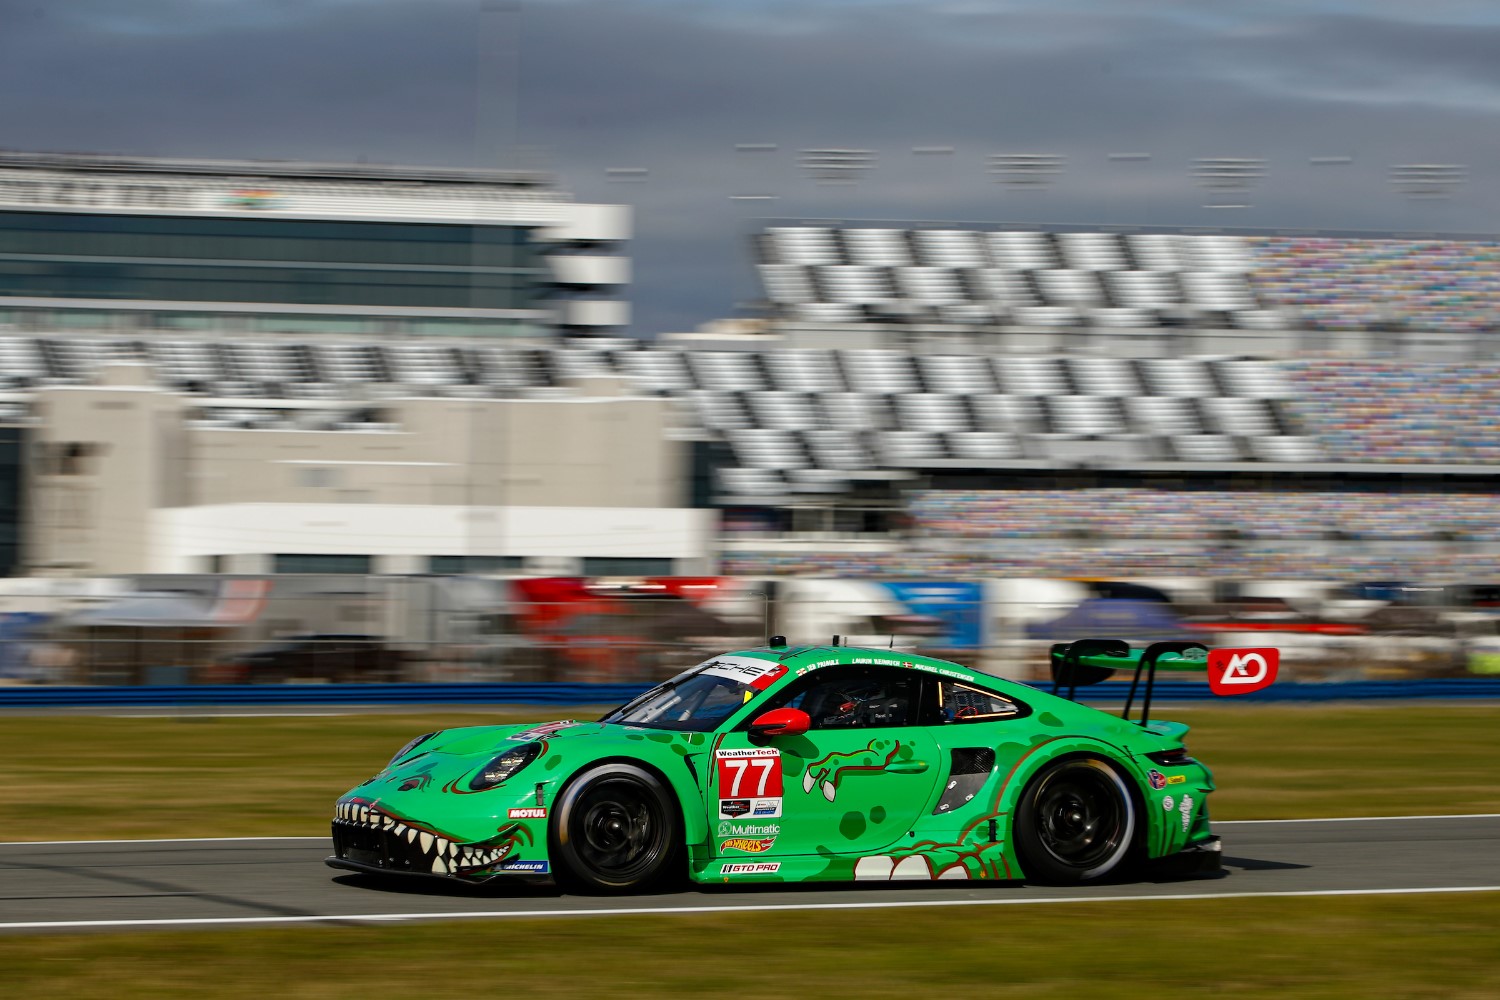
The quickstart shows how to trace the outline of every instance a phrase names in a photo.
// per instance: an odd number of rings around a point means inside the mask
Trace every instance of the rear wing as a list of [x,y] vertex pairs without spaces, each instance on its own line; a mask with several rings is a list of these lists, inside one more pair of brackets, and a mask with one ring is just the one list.
[[1212,654],[1206,645],[1189,641],[1154,642],[1143,650],[1132,650],[1126,641],[1114,639],[1085,638],[1069,643],[1056,643],[1050,649],[1051,671],[1053,679],[1052,693],[1057,694],[1066,685],[1068,700],[1075,700],[1078,686],[1095,684],[1110,678],[1117,670],[1134,668],[1130,690],[1121,717],[1128,720],[1144,675],[1145,681],[1139,724],[1145,725],[1148,721],[1157,670],[1191,671],[1208,670]]

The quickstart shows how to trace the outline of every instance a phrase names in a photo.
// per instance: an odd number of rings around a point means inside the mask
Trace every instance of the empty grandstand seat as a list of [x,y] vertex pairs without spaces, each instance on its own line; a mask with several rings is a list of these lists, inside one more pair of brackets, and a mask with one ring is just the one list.
[[846,385],[832,354],[826,351],[806,350],[767,351],[763,356],[769,378],[777,389],[788,391],[821,393],[845,391]]
[[853,264],[883,267],[897,267],[911,265],[913,261],[911,251],[906,241],[907,233],[901,229],[851,228],[840,231],[847,259]]
[[1024,456],[1016,435],[990,430],[980,431],[961,431],[944,433],[944,439],[950,452],[956,459],[968,459],[980,462],[992,462],[1019,459]]
[[726,437],[740,465],[747,468],[779,470],[806,469],[810,464],[798,439],[791,431],[751,428],[728,430]]
[[968,411],[961,398],[950,395],[930,393],[911,393],[894,396],[897,418],[902,429],[921,431],[966,431],[972,429]]
[[1059,233],[1057,238],[1066,266],[1073,269],[1091,271],[1112,271],[1127,268],[1129,264],[1117,236],[1105,233]]
[[989,260],[978,232],[963,230],[919,230],[910,233],[918,263],[929,266],[959,269],[982,268],[988,266]]
[[846,378],[851,388],[859,392],[888,394],[916,392],[920,390],[910,355],[901,351],[870,349],[840,351],[839,355]]
[[785,430],[811,430],[823,425],[823,416],[814,406],[809,394],[774,390],[747,393],[746,397],[757,426]]
[[928,389],[933,392],[970,395],[995,392],[997,388],[992,371],[986,357],[971,355],[918,355],[915,359],[922,378]]
[[749,352],[726,351],[722,352],[689,352],[688,363],[699,386],[704,389],[723,391],[749,391],[767,388],[758,361],[758,355]]
[[942,460],[948,457],[941,436],[934,432],[906,430],[880,431],[876,436],[876,447],[882,467],[901,468],[931,460]]
[[1063,264],[1049,235],[1041,232],[1015,231],[998,231],[984,234],[984,241],[994,266],[1010,270],[1034,270],[1060,268]]
[[830,230],[819,227],[776,227],[768,230],[767,235],[772,257],[765,263],[823,265],[844,263],[845,259]]

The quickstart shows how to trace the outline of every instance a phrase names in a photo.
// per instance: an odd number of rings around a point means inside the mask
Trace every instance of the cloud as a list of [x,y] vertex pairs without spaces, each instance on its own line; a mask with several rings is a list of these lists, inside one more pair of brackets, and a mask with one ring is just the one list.
[[[814,217],[1450,229],[1493,215],[1496,197],[1475,184],[1449,204],[1411,205],[1388,191],[1387,166],[1419,159],[1486,165],[1500,84],[1500,18],[1490,5],[1345,2],[1210,4],[1172,0],[949,0],[828,0],[815,6],[782,0],[532,0],[523,5],[460,0],[76,0],[64,5],[0,0],[0,133],[8,147],[211,157],[297,158],[467,165],[492,162],[514,129],[584,199],[629,201],[637,207],[635,330],[647,335],[724,315],[753,290],[746,241],[754,212]],[[1270,169],[1234,217],[1206,211],[1190,166],[1201,155],[1265,156]],[[1000,151],[1047,151],[1067,156],[1066,172],[1050,192],[1019,192],[992,182],[984,157]],[[797,150],[831,144],[875,150],[876,166],[855,189],[814,184],[798,167]],[[610,166],[647,167],[643,184],[608,184]],[[1354,155],[1350,167],[1312,167],[1309,155]],[[1148,163],[1109,162],[1109,151],[1150,151]],[[776,152],[735,152],[736,143],[777,143]],[[730,201],[741,193],[776,193],[775,203]],[[952,154],[916,156],[913,146],[953,146]]]

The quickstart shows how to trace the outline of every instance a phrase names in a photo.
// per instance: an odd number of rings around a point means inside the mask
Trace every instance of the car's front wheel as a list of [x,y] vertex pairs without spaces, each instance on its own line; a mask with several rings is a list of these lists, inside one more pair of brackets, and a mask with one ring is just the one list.
[[1123,777],[1115,768],[1100,758],[1086,756],[1062,759],[1046,767],[1029,784],[1016,811],[1013,832],[1017,854],[1028,877],[1044,882],[1069,884],[1100,879],[1118,871],[1129,855],[1135,841],[1137,820],[1135,804]]
[[554,807],[548,834],[558,884],[567,890],[603,893],[637,892],[656,887],[683,869],[681,821],[675,795],[655,773],[633,764],[619,762],[596,765],[579,774],[564,790]]

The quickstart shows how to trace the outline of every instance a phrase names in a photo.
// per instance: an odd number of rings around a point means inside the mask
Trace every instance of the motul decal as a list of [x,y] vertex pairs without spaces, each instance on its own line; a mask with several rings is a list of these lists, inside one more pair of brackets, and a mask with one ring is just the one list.
[[1210,650],[1207,660],[1207,671],[1211,690],[1215,695],[1226,696],[1245,694],[1264,689],[1275,681],[1279,664],[1279,651],[1275,648],[1226,648]]
[[547,818],[547,809],[544,807],[521,807],[508,809],[508,819],[543,819]]

